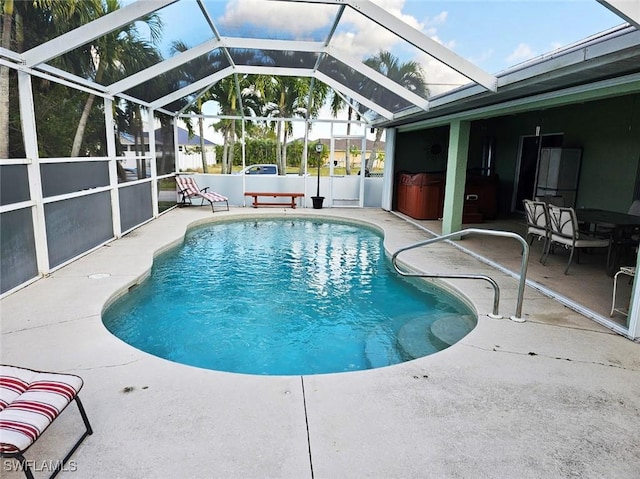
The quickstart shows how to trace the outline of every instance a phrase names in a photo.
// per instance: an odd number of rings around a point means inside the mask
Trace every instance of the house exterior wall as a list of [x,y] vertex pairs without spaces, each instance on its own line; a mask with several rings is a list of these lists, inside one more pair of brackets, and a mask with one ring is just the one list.
[[[515,185],[518,174],[518,159],[521,136],[536,135],[536,128],[540,127],[539,134],[563,134],[563,148],[580,147],[583,151],[576,207],[589,207],[626,212],[636,195],[640,157],[640,94],[634,94],[548,109],[473,121],[471,127],[467,168],[471,170],[483,168],[483,146],[487,138],[494,138],[495,171],[500,179],[498,214],[505,215],[511,213]],[[396,174],[404,171],[413,173],[443,171],[446,167],[449,127],[441,126],[423,130],[398,133],[394,157]],[[431,153],[431,145],[441,144],[445,147],[437,154]]]

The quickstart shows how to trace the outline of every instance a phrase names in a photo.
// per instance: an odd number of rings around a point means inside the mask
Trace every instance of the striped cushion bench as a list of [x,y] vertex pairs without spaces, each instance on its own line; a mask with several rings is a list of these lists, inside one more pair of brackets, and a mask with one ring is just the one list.
[[50,477],[55,477],[86,436],[92,434],[92,430],[78,394],[83,385],[83,380],[75,375],[44,372],[7,365],[0,365],[0,456],[18,459],[27,478],[33,478],[29,465],[23,454],[71,402],[75,400],[86,427],[86,430],[67,455],[57,466]]

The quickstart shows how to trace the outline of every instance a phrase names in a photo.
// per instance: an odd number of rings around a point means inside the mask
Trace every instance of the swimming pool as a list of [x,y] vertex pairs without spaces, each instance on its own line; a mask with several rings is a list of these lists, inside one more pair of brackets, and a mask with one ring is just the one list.
[[182,245],[156,258],[148,279],[109,306],[103,313],[103,324],[117,337],[137,348],[168,360],[209,369],[241,373],[276,375],[316,374],[370,369],[399,363],[437,352],[458,341],[476,325],[476,317],[466,305],[448,293],[422,282],[408,281],[395,273],[385,255],[382,236],[374,229],[346,223],[303,218],[273,219],[264,218],[211,224],[190,229]]

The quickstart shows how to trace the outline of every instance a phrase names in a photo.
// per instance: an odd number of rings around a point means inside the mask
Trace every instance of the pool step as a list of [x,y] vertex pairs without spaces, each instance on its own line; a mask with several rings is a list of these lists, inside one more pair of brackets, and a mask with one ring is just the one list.
[[436,317],[432,315],[421,316],[411,319],[400,328],[398,335],[398,343],[408,356],[415,358],[426,356],[458,342],[475,327],[477,321],[470,315],[462,315],[455,313],[436,313]]
[[406,322],[400,329],[398,333],[398,342],[400,346],[408,356],[414,359],[431,354],[440,350],[430,341],[430,327],[433,321],[432,316],[428,315],[426,316],[418,316]]
[[477,322],[473,316],[469,315],[461,315],[452,313],[450,314],[443,314],[439,319],[435,320],[431,326],[431,333],[439,340],[448,345],[454,344],[465,336],[475,327]]
[[365,344],[365,355],[369,363],[371,368],[377,368],[399,363],[403,361],[396,348],[393,340],[386,331],[380,328],[368,334]]

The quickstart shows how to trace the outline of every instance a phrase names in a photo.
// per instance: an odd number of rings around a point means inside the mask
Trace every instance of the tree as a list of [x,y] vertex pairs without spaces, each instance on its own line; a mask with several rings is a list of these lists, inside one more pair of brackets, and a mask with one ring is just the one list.
[[[414,61],[409,61],[405,63],[400,63],[399,59],[391,53],[387,51],[380,51],[376,55],[365,60],[365,64],[417,95],[424,97],[428,96],[428,90],[422,68],[420,64]],[[375,138],[371,153],[366,162],[365,171],[370,170],[377,155],[377,149],[380,142],[383,130],[376,127],[375,134]],[[368,82],[365,86],[366,93],[369,98],[379,103],[378,99],[382,95],[386,94],[377,85],[372,82]]]
[[[261,81],[258,76],[243,75],[241,76],[235,75],[222,80],[211,88],[211,97],[218,102],[221,114],[232,118],[219,120],[213,127],[222,132],[224,141],[222,159],[223,173],[230,174],[235,160],[235,147],[237,136],[237,131],[241,129],[244,118],[254,116],[262,107],[262,96],[255,86],[255,81]],[[257,127],[251,122],[245,122],[245,131],[259,131]]]
[[[0,158],[4,159],[9,157],[9,68],[5,66],[0,66]],[[3,7],[2,35],[0,42],[1,47],[7,49],[11,49],[11,38],[12,24],[14,9],[14,4],[13,0],[5,0]]]
[[[101,0],[33,0],[29,2],[23,1],[5,0],[1,2],[3,15],[2,24],[1,47],[21,53],[45,42],[60,34],[79,26],[95,17],[95,9]],[[0,158],[8,157],[11,147],[9,134],[12,110],[9,100],[10,88],[10,68],[0,65]],[[81,60],[82,55],[71,53],[48,62],[52,65],[76,73],[83,70],[83,66],[87,64]],[[16,112],[15,117],[19,117]]]
[[[27,1],[3,0],[3,19],[2,46],[21,53],[105,15],[120,8],[119,0],[35,0]],[[114,81],[159,61],[161,56],[151,43],[140,40],[135,26],[131,24],[48,61],[48,64],[84,78],[106,83]],[[48,81],[35,77],[33,83],[34,101],[37,113],[49,110],[57,104],[66,108],[58,114],[65,116],[67,123],[77,125],[72,132],[60,131],[43,121],[39,121],[38,133],[40,148],[46,147],[55,156],[79,156],[87,134],[93,137],[84,150],[103,150],[102,146],[94,144],[97,137],[105,138],[103,132],[97,136],[97,129],[88,125],[91,116],[100,117],[100,111],[91,112],[95,97],[69,87],[59,88]],[[8,136],[6,119],[7,108],[0,108],[0,151],[5,147]],[[157,16],[150,15],[140,20],[147,22],[154,41],[160,34],[160,23]],[[7,78],[1,74],[7,71],[0,66],[0,89],[1,93],[7,87]],[[8,110],[9,122],[20,117],[15,104]],[[62,132],[74,141],[59,138]],[[59,150],[65,144],[67,150]],[[2,94],[3,100],[9,96]]]
[[[349,137],[351,132],[351,122],[354,111],[352,103],[344,101],[342,97],[335,92],[332,92],[330,107],[332,115],[335,119],[346,104],[347,108],[347,125],[346,136]],[[351,175],[351,161],[352,147],[349,139],[347,137],[345,151],[345,163],[346,175]],[[356,119],[359,119],[359,115],[356,111]]]
[[[94,61],[90,62],[92,79],[100,85],[108,76],[111,82],[157,63],[161,60],[161,56],[152,43],[139,39],[135,23],[131,23],[119,29],[111,32],[95,40],[87,47]],[[71,152],[72,158],[79,155],[92,106],[95,100],[95,95],[89,95],[82,112],[75,135]],[[151,14],[141,19],[148,27],[153,41],[157,41],[161,37],[162,23],[157,15]],[[108,14],[121,8],[119,0],[105,0],[99,4],[103,10],[96,13],[100,16]]]
[[288,137],[293,133],[292,122],[287,120],[281,120],[286,118],[301,117],[316,117],[326,97],[328,89],[324,84],[317,82],[312,91],[310,88],[311,80],[307,78],[289,77],[271,77],[271,79],[265,86],[266,105],[264,110],[267,116],[282,119],[275,122],[278,145],[276,160],[279,168],[279,174],[286,174],[286,161]]

